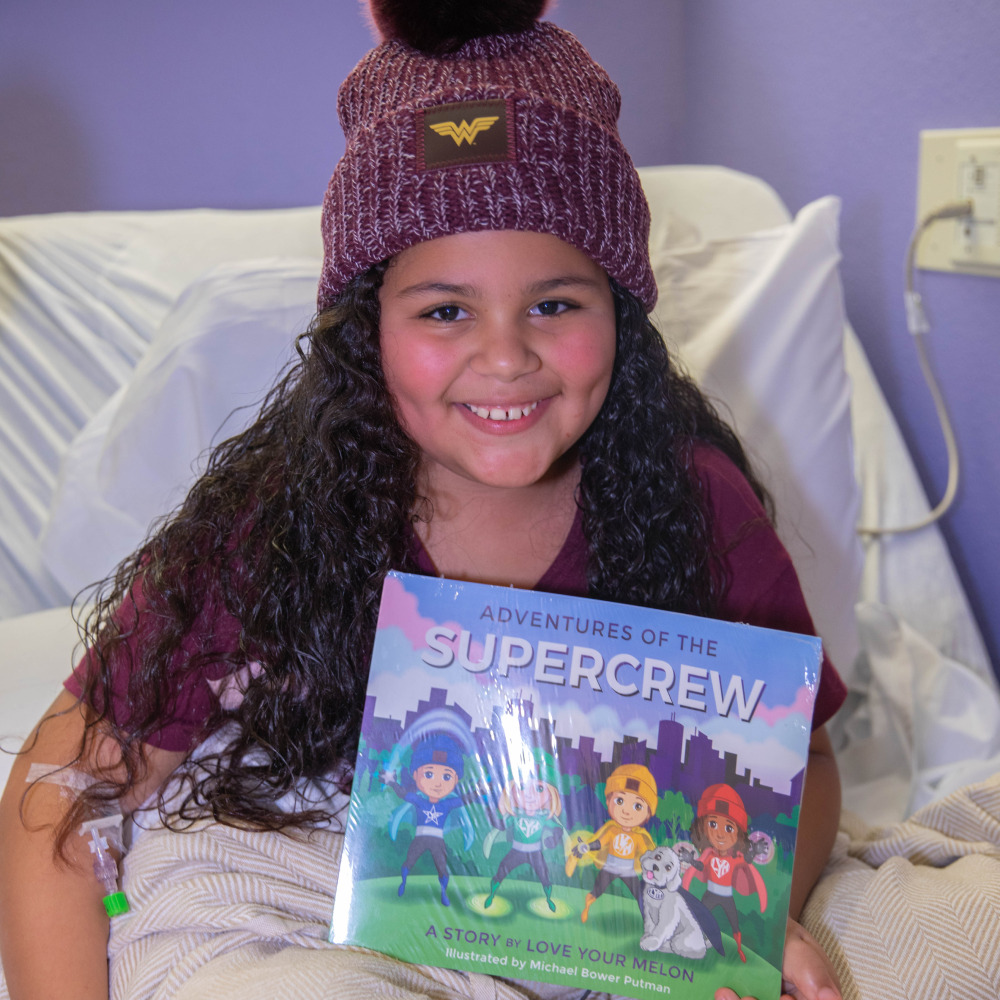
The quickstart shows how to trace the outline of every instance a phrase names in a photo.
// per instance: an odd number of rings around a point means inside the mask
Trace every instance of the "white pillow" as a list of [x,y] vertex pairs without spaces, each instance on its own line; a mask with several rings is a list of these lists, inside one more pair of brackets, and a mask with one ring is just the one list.
[[200,468],[200,460],[210,444],[238,432],[253,419],[262,398],[293,353],[294,338],[306,329],[314,312],[320,264],[319,258],[241,261],[213,269],[189,287],[170,311],[127,385],[115,394],[76,437],[61,466],[56,492],[42,537],[42,557],[46,566],[71,594],[106,574],[145,537],[151,520],[177,506]]
[[827,197],[805,207],[790,224],[727,239],[653,247],[653,264],[660,295],[654,317],[667,342],[707,393],[719,402],[741,436],[776,502],[779,533],[795,564],[813,618],[830,657],[846,679],[850,675],[859,646],[854,606],[862,569],[862,552],[855,533],[860,497],[854,473],[850,417],[850,386],[843,360],[845,319],[838,267],[838,200]]
[[69,425],[78,428],[116,388],[124,382],[179,294],[197,277],[221,263],[267,256],[321,256],[318,207],[247,211],[200,210],[140,212],[61,213],[0,219],[0,299],[4,332],[26,360],[23,376],[27,385],[39,385],[48,405],[57,408]]
[[49,507],[60,462],[74,437],[114,391],[125,382],[178,295],[196,277],[219,263],[268,255],[320,256],[319,207],[282,210],[61,213],[0,219],[0,428],[0,590],[0,618],[66,601],[68,596],[44,569],[37,541]]

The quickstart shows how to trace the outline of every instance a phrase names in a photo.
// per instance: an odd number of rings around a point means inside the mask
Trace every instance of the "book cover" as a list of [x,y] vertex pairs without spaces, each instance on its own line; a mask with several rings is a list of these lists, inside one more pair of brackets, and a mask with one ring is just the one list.
[[391,573],[383,591],[329,940],[367,947],[410,962],[570,986],[633,997],[705,997],[724,984],[750,995],[777,997],[799,810],[822,653],[817,638],[609,602]]

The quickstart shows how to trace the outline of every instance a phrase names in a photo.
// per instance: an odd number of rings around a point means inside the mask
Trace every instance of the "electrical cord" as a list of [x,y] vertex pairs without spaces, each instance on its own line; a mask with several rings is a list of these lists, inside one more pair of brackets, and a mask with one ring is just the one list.
[[916,227],[911,237],[906,256],[904,301],[908,329],[913,337],[923,375],[933,400],[947,450],[948,460],[948,477],[944,495],[926,517],[907,525],[888,528],[868,526],[857,526],[857,533],[866,536],[875,536],[907,533],[923,529],[940,519],[953,504],[958,488],[960,465],[956,438],[939,385],[934,375],[927,352],[924,336],[931,330],[920,295],[914,288],[914,275],[916,251],[922,236],[933,223],[945,219],[971,218],[974,214],[974,204],[970,201],[947,204],[925,216]]

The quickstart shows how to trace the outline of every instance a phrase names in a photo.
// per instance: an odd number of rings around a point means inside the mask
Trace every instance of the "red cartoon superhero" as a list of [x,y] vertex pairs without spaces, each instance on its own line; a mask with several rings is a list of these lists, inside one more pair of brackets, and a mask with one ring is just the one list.
[[745,962],[746,957],[742,949],[738,915],[733,896],[734,891],[744,895],[758,894],[762,913],[767,909],[767,892],[763,879],[752,863],[756,856],[756,849],[748,834],[748,815],[742,799],[730,785],[719,783],[711,786],[704,791],[698,803],[697,816],[691,828],[691,839],[696,848],[701,851],[699,861],[686,871],[682,885],[687,889],[694,877],[708,884],[701,900],[710,911],[721,907],[729,921],[740,959]]

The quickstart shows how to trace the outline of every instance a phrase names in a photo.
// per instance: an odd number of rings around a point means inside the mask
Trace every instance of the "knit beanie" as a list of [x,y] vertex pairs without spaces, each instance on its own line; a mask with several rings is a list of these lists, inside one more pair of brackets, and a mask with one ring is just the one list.
[[[574,36],[550,23],[535,21],[545,3],[481,0],[447,5],[426,0],[390,3],[372,3],[374,20],[386,40],[363,58],[340,87],[337,107],[347,146],[325,193],[322,224],[324,260],[317,299],[320,311],[331,306],[352,278],[414,244],[451,234],[488,230],[518,230],[552,234],[586,254],[651,310],[656,301],[656,286],[648,256],[649,212],[636,170],[617,133],[620,91]],[[490,15],[455,27],[455,7]],[[434,9],[447,6],[448,38],[436,33]],[[410,24],[392,8],[408,8]],[[524,7],[537,7],[525,18]]]
[[635,764],[626,764],[618,766],[607,778],[605,786],[605,797],[610,798],[613,794],[628,792],[638,795],[646,804],[651,814],[655,814],[658,804],[658,794],[655,779],[650,770],[643,765]]
[[697,817],[702,818],[711,814],[729,817],[737,826],[741,832],[746,833],[748,829],[749,818],[743,801],[739,794],[730,785],[719,783],[706,788],[699,801],[697,811]]
[[427,737],[416,744],[412,751],[410,765],[413,772],[428,764],[440,764],[451,768],[461,779],[464,771],[464,761],[461,749],[455,740],[445,734],[436,734]]

